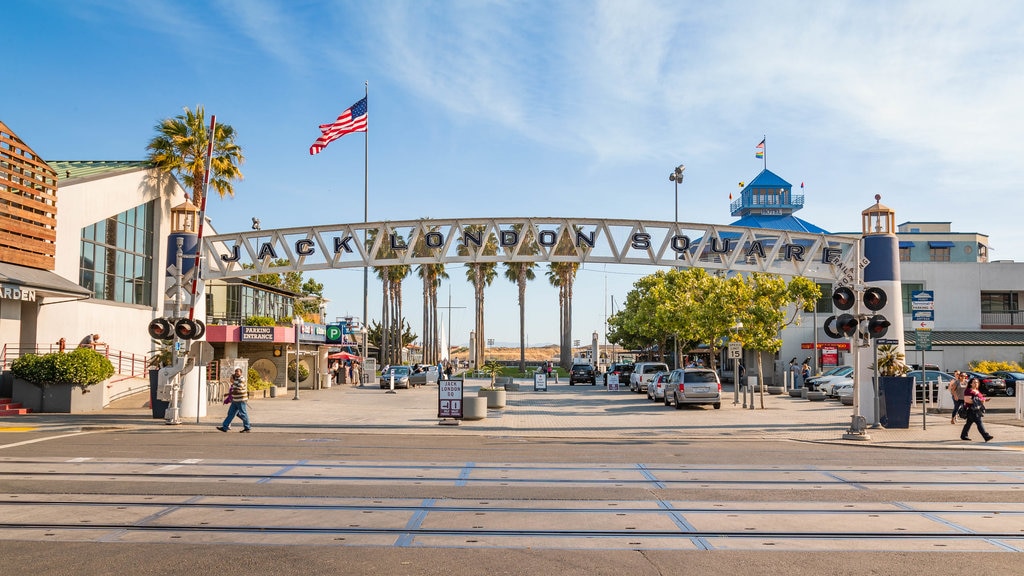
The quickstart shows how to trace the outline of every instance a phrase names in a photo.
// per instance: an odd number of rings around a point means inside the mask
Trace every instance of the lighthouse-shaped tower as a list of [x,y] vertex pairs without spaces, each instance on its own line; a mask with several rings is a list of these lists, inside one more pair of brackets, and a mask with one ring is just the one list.
[[[884,305],[874,313],[885,317],[890,324],[884,338],[898,341],[897,347],[900,352],[904,352],[902,296],[898,240],[895,223],[895,212],[880,203],[881,195],[875,195],[876,204],[862,211],[862,254],[869,262],[863,271],[864,290],[875,288],[882,290],[887,297]],[[869,424],[878,422],[876,391],[871,383],[871,378],[874,373],[871,368],[875,360],[873,354],[860,354],[858,372],[863,375],[858,388],[858,398],[861,413]]]

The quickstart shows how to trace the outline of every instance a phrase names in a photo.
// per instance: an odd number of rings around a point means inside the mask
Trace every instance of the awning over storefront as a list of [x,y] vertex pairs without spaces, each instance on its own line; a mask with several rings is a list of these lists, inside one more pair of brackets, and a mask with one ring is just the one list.
[[31,301],[35,301],[41,297],[68,297],[78,299],[84,299],[92,296],[92,292],[50,271],[32,268],[8,263],[0,263],[0,298]]
[[900,248],[913,248],[916,244],[912,241],[905,241],[901,240],[898,244],[899,249]]
[[928,243],[930,248],[950,248],[954,247],[954,243],[951,241],[929,241]]

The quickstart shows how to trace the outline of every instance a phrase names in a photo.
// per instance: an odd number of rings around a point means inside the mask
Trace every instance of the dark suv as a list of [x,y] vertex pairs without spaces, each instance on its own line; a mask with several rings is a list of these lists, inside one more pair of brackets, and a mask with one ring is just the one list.
[[631,374],[632,374],[634,366],[632,363],[612,363],[608,368],[604,376],[604,385],[607,386],[608,378],[608,374],[617,374],[620,386],[628,386]]
[[596,384],[595,372],[592,366],[588,364],[576,364],[571,367],[569,378],[569,384],[573,385],[576,383],[584,383],[588,382],[592,385]]

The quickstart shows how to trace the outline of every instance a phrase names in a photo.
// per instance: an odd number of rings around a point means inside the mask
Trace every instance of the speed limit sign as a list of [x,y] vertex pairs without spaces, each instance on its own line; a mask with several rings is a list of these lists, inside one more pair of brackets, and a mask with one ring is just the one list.
[[731,359],[737,360],[742,358],[742,344],[738,342],[730,342],[728,345],[728,358]]

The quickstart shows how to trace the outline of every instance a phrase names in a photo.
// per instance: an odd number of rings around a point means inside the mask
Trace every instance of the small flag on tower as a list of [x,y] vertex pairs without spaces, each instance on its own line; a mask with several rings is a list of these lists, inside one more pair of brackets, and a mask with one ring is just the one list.
[[345,135],[356,132],[367,132],[367,99],[364,97],[340,115],[334,123],[320,125],[321,135],[310,148],[310,155],[314,155],[320,152],[331,142]]
[[760,159],[764,158],[765,138],[756,146],[756,151],[755,156]]

